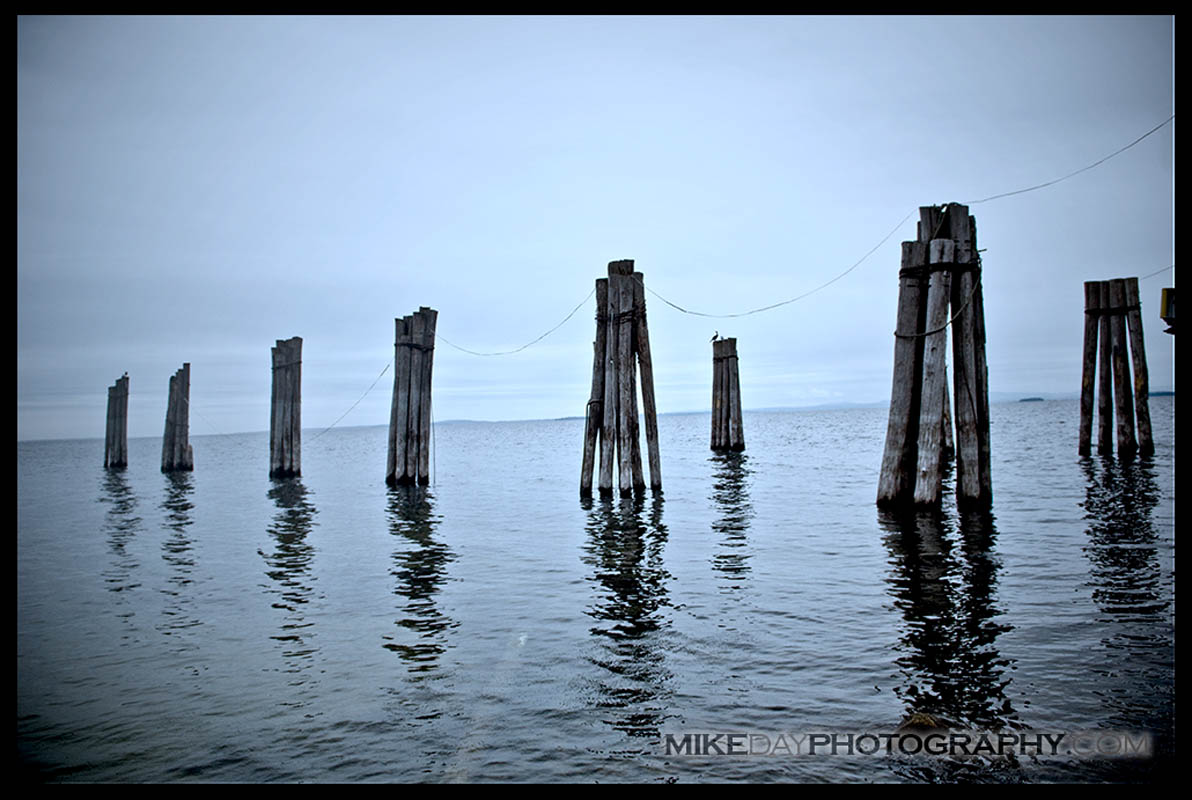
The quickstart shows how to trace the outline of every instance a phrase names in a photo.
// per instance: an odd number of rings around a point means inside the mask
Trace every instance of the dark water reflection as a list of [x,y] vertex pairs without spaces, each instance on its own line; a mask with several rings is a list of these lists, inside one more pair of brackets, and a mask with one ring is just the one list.
[[750,501],[749,490],[753,470],[748,467],[748,456],[744,453],[717,453],[708,459],[714,466],[710,499],[718,516],[712,521],[712,530],[719,535],[720,549],[713,557],[713,568],[722,576],[729,591],[741,588],[751,569],[749,563],[751,556],[748,546],[747,534],[754,511]]
[[644,496],[583,502],[588,515],[582,561],[593,570],[588,579],[596,585],[595,603],[585,611],[595,622],[589,630],[600,647],[591,662],[602,670],[597,680],[595,707],[604,710],[604,723],[631,736],[658,737],[659,727],[667,717],[669,672],[659,635],[669,626],[667,584],[672,578],[663,565],[668,532],[663,520],[663,497],[655,494],[649,501]]
[[103,528],[112,558],[108,568],[102,574],[107,589],[117,594],[138,588],[141,584],[134,579],[139,563],[129,547],[136,534],[143,529],[143,520],[137,514],[139,500],[128,483],[125,470],[104,470],[99,502],[107,507],[104,518]]
[[996,638],[1012,627],[997,620],[1003,612],[997,605],[997,578],[1001,567],[994,550],[996,531],[992,514],[977,512],[962,513],[958,523],[936,511],[879,513],[879,524],[886,533],[885,540],[889,555],[888,587],[904,620],[902,636],[896,646],[896,663],[903,675],[903,684],[894,689],[908,712],[929,714],[965,728],[987,731],[1016,726],[1016,714],[1006,693],[1010,661],[1000,655]]
[[312,573],[314,549],[307,539],[314,527],[317,510],[309,499],[310,493],[299,478],[273,479],[267,494],[278,509],[267,531],[274,541],[274,552],[269,554],[259,551],[268,568],[265,574],[274,582],[273,586],[265,585],[268,592],[276,598],[272,606],[285,612],[279,632],[270,638],[281,643],[289,672],[300,672],[307,668],[317,648],[313,644],[313,623],[306,619],[305,610],[313,597],[312,583],[316,579]]
[[[1163,560],[1166,556],[1152,515],[1162,496],[1150,458],[1124,459],[1086,457],[1080,461],[1086,478],[1085,514],[1087,542],[1083,551],[1089,563],[1089,582],[1104,632],[1101,642],[1115,668],[1100,671],[1097,690],[1109,715],[1108,724],[1126,728],[1142,727],[1157,733],[1156,748],[1158,756],[1153,762],[1134,766],[1147,771],[1169,769],[1174,751],[1174,663],[1171,643],[1174,639],[1174,612],[1171,606],[1172,590],[1163,583]],[[1145,704],[1138,703],[1141,696],[1149,699]]]
[[202,624],[200,619],[191,614],[186,590],[194,582],[192,577],[195,567],[194,546],[186,531],[194,523],[192,518],[193,472],[172,472],[162,476],[165,483],[165,492],[161,507],[165,514],[166,535],[162,542],[162,559],[172,568],[165,587],[162,591],[171,599],[162,610],[165,617],[160,629],[168,635]]
[[397,581],[393,593],[400,599],[397,610],[400,616],[394,623],[400,633],[385,636],[383,647],[397,654],[408,663],[408,669],[414,673],[433,671],[447,646],[447,632],[459,625],[440,611],[435,600],[448,576],[447,566],[457,558],[444,543],[434,539],[439,519],[434,510],[434,497],[426,487],[412,486],[397,486],[389,488],[387,510],[390,530],[397,546],[392,555],[393,568],[390,573]]

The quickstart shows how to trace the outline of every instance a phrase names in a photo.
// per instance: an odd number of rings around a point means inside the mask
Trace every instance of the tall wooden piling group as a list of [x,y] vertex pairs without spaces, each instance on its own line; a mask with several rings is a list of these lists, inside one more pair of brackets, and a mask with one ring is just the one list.
[[395,320],[395,373],[388,441],[386,481],[388,485],[428,484],[430,480],[431,408],[432,373],[437,311],[421,306],[418,312]]
[[713,340],[713,380],[711,436],[711,450],[716,451],[743,451],[745,447],[742,420],[737,350],[735,337]]
[[190,364],[186,363],[170,378],[162,451],[161,472],[193,471],[193,449],[189,442],[189,408]]
[[105,468],[115,468],[126,467],[128,463],[127,432],[127,421],[129,386],[129,377],[126,372],[108,390],[104,464]]
[[[1089,281],[1084,284],[1085,306],[1083,361],[1078,452],[1087,456],[1091,449],[1094,394],[1098,396],[1098,453],[1111,454],[1114,448],[1115,417],[1117,450],[1121,456],[1153,454],[1154,448],[1149,410],[1149,379],[1144,345],[1138,279],[1133,277],[1106,281]],[[1131,383],[1127,349],[1132,357],[1133,379]],[[1100,360],[1099,383],[1095,393],[1098,355]]]
[[302,342],[301,336],[285,340],[277,340],[272,350],[272,393],[270,439],[270,478],[301,476],[301,376]]
[[[902,242],[902,265],[895,337],[893,381],[887,437],[876,499],[880,505],[936,505],[941,501],[943,467],[952,419],[955,423],[956,495],[961,506],[988,506],[992,500],[989,442],[989,415],[981,268],[976,239],[976,226],[965,205],[921,207],[917,241]],[[949,327],[953,330],[952,367],[954,411],[950,416],[946,359]]]
[[587,405],[585,435],[580,484],[580,495],[590,497],[597,450],[599,454],[599,490],[602,495],[612,494],[615,458],[620,494],[626,496],[645,488],[641,459],[637,379],[637,367],[641,369],[641,396],[646,435],[651,488],[656,492],[662,489],[656,406],[644,291],[644,275],[634,271],[634,260],[618,260],[608,264],[608,277],[596,280],[596,328],[591,395]]

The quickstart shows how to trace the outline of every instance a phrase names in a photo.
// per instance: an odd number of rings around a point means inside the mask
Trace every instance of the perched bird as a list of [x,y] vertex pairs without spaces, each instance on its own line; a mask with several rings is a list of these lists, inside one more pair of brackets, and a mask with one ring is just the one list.
[[716,331],[710,341],[713,342],[717,341],[719,337],[718,331]]

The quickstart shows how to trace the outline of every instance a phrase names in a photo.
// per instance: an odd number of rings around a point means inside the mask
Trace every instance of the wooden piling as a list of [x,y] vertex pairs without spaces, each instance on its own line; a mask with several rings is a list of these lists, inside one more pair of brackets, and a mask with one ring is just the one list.
[[412,315],[395,319],[394,385],[387,445],[386,482],[389,486],[418,484],[427,485],[430,481],[430,462],[433,358],[437,313],[434,309],[422,307]]
[[661,473],[658,449],[656,409],[642,275],[634,272],[632,259],[609,262],[607,279],[597,280],[597,336],[594,345],[592,386],[585,414],[585,436],[580,485],[581,496],[590,496],[597,438],[599,442],[599,490],[602,495],[612,494],[614,459],[620,493],[625,496],[645,489],[640,443],[640,427],[637,403],[637,368],[639,361],[642,369],[642,396],[652,488],[661,492]]
[[285,340],[277,340],[272,350],[272,395],[270,449],[270,478],[301,476],[301,374],[302,340],[300,336]]
[[1091,451],[1091,439],[1094,404],[1097,349],[1097,334],[1100,312],[1100,294],[1098,281],[1086,281],[1084,285],[1085,310],[1084,317],[1082,375],[1078,451],[1079,455],[1089,455]]
[[593,363],[591,393],[585,413],[585,440],[580,483],[581,496],[590,497],[598,443],[603,425],[604,397],[605,355],[607,339],[608,278],[601,278],[596,280],[596,337],[593,343]]
[[945,268],[932,271],[929,278],[925,342],[923,358],[923,371],[915,490],[914,499],[917,504],[938,504],[942,489],[942,474],[940,462],[942,447],[942,418],[944,395],[948,311],[951,291],[951,272],[947,268],[953,264],[955,244],[951,239],[931,240],[929,247],[929,262],[932,267],[940,266]]
[[1108,281],[1097,281],[1100,313],[1099,320],[1099,357],[1098,406],[1098,453],[1102,455],[1112,454],[1113,450],[1113,387],[1112,364],[1112,342],[1110,330],[1110,311],[1111,307]]
[[1115,395],[1116,437],[1119,456],[1130,456],[1138,450],[1134,427],[1134,409],[1132,385],[1127,351],[1128,345],[1125,322],[1125,280],[1116,279],[1109,281],[1109,293],[1111,310],[1110,323],[1114,391]]
[[732,451],[739,452],[745,449],[741,411],[737,349],[735,337],[713,341],[713,397],[712,440],[711,449],[715,451]]
[[921,371],[924,340],[916,334],[925,330],[927,283],[923,270],[927,263],[927,241],[902,242],[902,262],[894,350],[894,376],[888,418],[888,429],[879,482],[878,503],[884,505],[901,503],[909,499],[914,490],[921,388],[918,377]]
[[[903,243],[893,377],[888,427],[877,498],[879,505],[914,503],[938,505],[942,492],[942,462],[951,450],[956,456],[957,501],[961,506],[988,505],[992,498],[989,450],[988,397],[983,301],[975,222],[964,205],[952,204],[941,207],[921,207],[917,241]],[[953,332],[953,392],[948,390],[947,354],[949,327]]]
[[632,272],[633,283],[635,316],[635,342],[641,378],[641,390],[644,422],[645,422],[650,483],[652,491],[661,492],[662,482],[656,404],[653,375],[652,359],[647,322],[644,283],[644,275],[639,272]]
[[161,469],[163,473],[193,470],[193,449],[189,441],[189,405],[190,363],[185,363],[169,380],[166,418],[163,436]]
[[129,379],[126,372],[108,390],[107,424],[105,434],[105,449],[104,464],[105,468],[122,468],[128,465],[127,433],[127,415],[129,388]]
[[1140,307],[1140,296],[1137,276],[1124,279],[1124,296],[1130,348],[1132,357],[1134,384],[1134,398],[1137,429],[1137,447],[1140,455],[1149,456],[1155,453],[1149,409],[1149,380]]

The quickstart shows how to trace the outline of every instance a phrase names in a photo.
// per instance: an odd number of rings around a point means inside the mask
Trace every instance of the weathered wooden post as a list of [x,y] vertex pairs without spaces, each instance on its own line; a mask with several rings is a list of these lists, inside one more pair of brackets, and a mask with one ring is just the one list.
[[1089,455],[1091,448],[1091,439],[1094,404],[1094,393],[1097,351],[1097,332],[1100,314],[1100,293],[1098,281],[1088,281],[1083,284],[1085,301],[1082,373],[1078,454]]
[[713,340],[713,391],[711,437],[711,450],[743,452],[745,446],[741,413],[738,360],[735,338]]
[[[1098,330],[1100,358],[1098,448],[1100,454],[1111,454],[1113,449],[1115,415],[1117,447],[1120,454],[1127,457],[1137,452],[1146,455],[1154,454],[1154,446],[1149,411],[1149,380],[1141,318],[1137,277],[1085,283],[1086,313],[1082,383],[1079,453],[1086,456],[1090,449],[1093,390]],[[1130,378],[1130,360],[1133,366],[1133,383]],[[1132,357],[1128,361],[1126,353],[1128,348]],[[1137,420],[1137,439],[1134,431]]]
[[1146,358],[1140,303],[1140,296],[1137,276],[1124,279],[1126,316],[1133,367],[1135,405],[1139,453],[1145,457],[1154,454],[1154,446],[1149,409],[1149,375]]
[[628,495],[645,488],[641,459],[640,432],[637,407],[637,365],[641,366],[641,391],[645,422],[651,488],[661,492],[661,475],[653,376],[645,309],[643,275],[634,272],[632,259],[609,262],[608,278],[597,280],[597,334],[594,351],[592,388],[586,411],[584,455],[581,467],[580,496],[590,496],[597,437],[599,441],[599,490],[602,495],[612,494],[614,458],[621,495]]
[[1099,326],[1099,367],[1098,428],[1098,454],[1106,455],[1113,453],[1113,389],[1112,366],[1112,347],[1110,331],[1110,319],[1111,307],[1108,281],[1098,281]]
[[395,320],[395,377],[388,440],[386,483],[390,485],[428,484],[430,480],[431,392],[433,369],[433,353],[438,312],[425,306],[413,314]]
[[[892,391],[887,434],[877,497],[879,505],[915,504],[934,505],[941,501],[943,460],[954,420],[958,504],[988,506],[993,498],[990,471],[987,373],[980,262],[976,245],[975,222],[964,205],[951,204],[940,207],[922,207],[917,241],[903,243]],[[953,392],[947,390],[946,353],[949,327],[953,328]],[[947,408],[955,398],[954,415]]]
[[301,476],[301,364],[302,340],[299,336],[286,340],[278,340],[272,350],[272,389],[270,443],[270,478]]
[[162,451],[161,472],[193,471],[193,449],[189,442],[189,403],[190,365],[187,361],[170,379]]
[[108,390],[107,421],[105,435],[105,449],[104,464],[105,468],[121,468],[127,466],[127,415],[129,388],[129,379],[126,372]]

